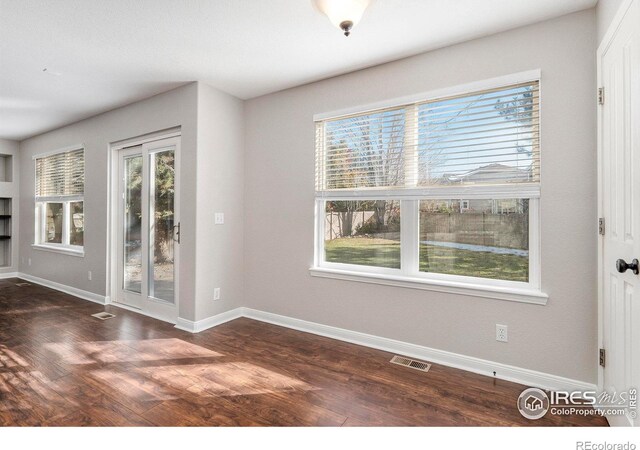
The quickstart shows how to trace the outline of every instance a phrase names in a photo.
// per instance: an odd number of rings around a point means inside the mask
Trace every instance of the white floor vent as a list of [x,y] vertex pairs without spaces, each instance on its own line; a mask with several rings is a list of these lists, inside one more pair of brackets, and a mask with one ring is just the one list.
[[391,363],[407,367],[425,372],[428,372],[431,366],[429,363],[408,358],[396,355],[390,360]]
[[99,312],[101,313],[92,314],[92,317],[95,317],[101,320],[106,320],[115,317],[115,315],[107,312]]

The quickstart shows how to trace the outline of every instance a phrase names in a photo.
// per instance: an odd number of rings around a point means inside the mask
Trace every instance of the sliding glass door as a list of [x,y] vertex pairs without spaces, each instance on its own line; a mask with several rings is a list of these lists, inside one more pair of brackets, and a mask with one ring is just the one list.
[[169,138],[119,150],[118,160],[119,174],[118,224],[118,291],[116,302],[169,321],[174,321],[177,316],[177,276],[177,258],[180,233],[177,199],[177,176],[176,165],[179,148],[179,138]]

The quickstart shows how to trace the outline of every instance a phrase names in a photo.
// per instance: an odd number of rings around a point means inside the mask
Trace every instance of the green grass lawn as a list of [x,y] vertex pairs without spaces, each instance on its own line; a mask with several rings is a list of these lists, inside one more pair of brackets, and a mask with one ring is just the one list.
[[[528,281],[528,258],[522,256],[497,254],[489,252],[481,252],[428,245],[420,245],[420,271],[438,273],[500,279],[515,281]],[[400,245],[398,241],[370,238],[343,238],[325,242],[326,261],[331,262],[391,268],[400,268]]]

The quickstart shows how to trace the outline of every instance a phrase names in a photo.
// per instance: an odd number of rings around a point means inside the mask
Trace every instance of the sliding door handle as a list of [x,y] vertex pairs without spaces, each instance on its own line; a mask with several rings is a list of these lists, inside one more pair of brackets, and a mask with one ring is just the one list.
[[179,223],[173,226],[173,234],[174,232],[173,240],[179,244],[180,244],[180,233],[181,235],[180,227],[180,223]]

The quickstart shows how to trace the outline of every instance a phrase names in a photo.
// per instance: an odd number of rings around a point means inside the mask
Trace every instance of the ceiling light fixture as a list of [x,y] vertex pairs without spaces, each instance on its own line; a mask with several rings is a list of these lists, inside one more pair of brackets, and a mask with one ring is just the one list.
[[343,31],[345,36],[349,36],[353,28],[357,25],[366,9],[370,4],[372,0],[312,0],[317,9],[321,12],[325,14],[334,25]]

